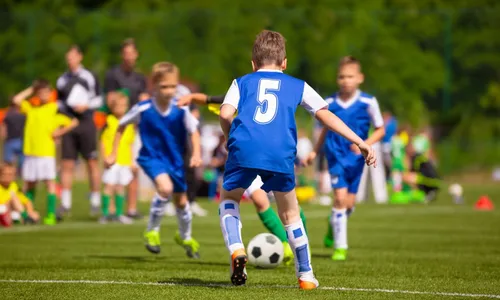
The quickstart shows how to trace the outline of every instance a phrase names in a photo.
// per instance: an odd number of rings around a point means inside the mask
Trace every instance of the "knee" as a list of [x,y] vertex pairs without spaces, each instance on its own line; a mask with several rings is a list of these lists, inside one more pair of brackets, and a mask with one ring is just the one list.
[[347,200],[345,195],[340,195],[336,194],[334,198],[334,208],[339,208],[337,209],[346,208],[347,206]]
[[172,195],[173,191],[173,187],[166,184],[162,184],[157,187],[157,191],[160,197],[165,198],[165,199],[170,197]]

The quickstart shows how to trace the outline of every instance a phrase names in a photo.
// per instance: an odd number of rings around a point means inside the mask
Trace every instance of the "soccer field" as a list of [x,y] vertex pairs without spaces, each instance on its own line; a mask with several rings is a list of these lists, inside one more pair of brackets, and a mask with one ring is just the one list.
[[[500,298],[500,211],[482,212],[473,210],[473,202],[483,193],[488,194],[500,206],[500,188],[492,184],[482,187],[464,185],[467,205],[454,206],[444,191],[436,204],[428,205],[388,206],[368,204],[359,206],[349,221],[349,256],[346,262],[331,262],[331,249],[323,249],[322,242],[330,209],[314,205],[303,205],[308,221],[313,263],[321,288],[313,291],[299,291],[293,268],[284,266],[271,270],[248,269],[249,279],[245,287],[232,287],[228,277],[228,258],[219,227],[216,203],[204,204],[211,212],[210,217],[194,219],[194,235],[202,246],[200,260],[189,260],[183,250],[172,241],[176,227],[176,218],[165,217],[162,229],[162,253],[156,257],[145,250],[142,239],[145,221],[129,225],[112,224],[101,225],[87,217],[88,209],[84,190],[80,186],[74,194],[83,196],[75,201],[76,205],[71,218],[56,226],[26,226],[0,230],[0,299],[267,299],[305,297],[310,299],[445,299]],[[243,234],[245,242],[264,230],[251,204],[244,204],[242,208]]]

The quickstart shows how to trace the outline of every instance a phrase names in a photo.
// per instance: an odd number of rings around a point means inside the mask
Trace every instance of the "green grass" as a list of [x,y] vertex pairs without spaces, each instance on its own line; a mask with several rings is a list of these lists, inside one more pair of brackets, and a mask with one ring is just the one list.
[[[304,205],[308,221],[314,269],[323,289],[308,292],[298,291],[293,267],[282,266],[273,270],[248,269],[249,279],[247,286],[237,288],[229,286],[227,254],[220,231],[216,204],[203,203],[211,212],[210,217],[194,219],[194,235],[202,245],[202,260],[194,261],[186,258],[182,249],[172,241],[176,225],[175,218],[165,218],[162,230],[163,246],[161,255],[155,256],[145,251],[141,238],[146,221],[127,226],[117,224],[101,225],[87,216],[88,210],[85,187],[78,186],[74,194],[83,196],[76,198],[72,218],[55,227],[35,226],[0,229],[0,280],[78,280],[150,283],[155,285],[104,283],[64,283],[0,282],[1,299],[242,299],[268,299],[300,297],[311,299],[438,299],[447,298],[470,299],[470,296],[446,296],[432,293],[454,293],[500,295],[500,215],[499,211],[481,212],[473,210],[473,202],[483,193],[488,194],[500,207],[500,188],[490,185],[483,186],[465,186],[467,205],[454,206],[444,191],[436,204],[428,205],[389,206],[368,204],[359,206],[349,221],[349,257],[347,262],[334,262],[330,260],[331,250],[321,247],[330,208],[313,205]],[[255,235],[265,231],[249,203],[242,206],[243,235],[246,242]],[[380,292],[372,289],[384,289],[428,292],[431,294],[412,294]],[[332,288],[369,289],[364,291],[356,290],[336,290]]]

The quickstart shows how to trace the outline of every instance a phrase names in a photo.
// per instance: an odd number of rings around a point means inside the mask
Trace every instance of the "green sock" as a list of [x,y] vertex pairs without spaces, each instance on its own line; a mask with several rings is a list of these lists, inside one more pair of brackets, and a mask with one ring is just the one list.
[[300,217],[302,220],[304,228],[306,232],[307,235],[306,217],[304,213],[302,208],[300,207],[299,206],[300,210]]
[[28,219],[29,216],[28,215],[27,211],[23,211],[21,214],[21,215],[23,219],[24,220]]
[[101,205],[102,215],[104,216],[108,216],[109,214],[109,208],[110,200],[110,196],[106,194],[103,194],[102,197],[102,201]]
[[286,232],[285,231],[283,226],[278,216],[271,206],[266,211],[262,212],[259,212],[258,214],[263,224],[268,230],[270,232],[276,236],[283,242],[287,242]]
[[36,194],[35,191],[37,190],[33,189],[31,189],[26,192],[26,196],[33,204],[35,199]]
[[123,195],[117,195],[119,194],[115,195],[115,202],[116,212],[116,216],[122,216],[124,211],[124,206],[125,200]]
[[327,236],[331,238],[329,239],[333,239],[333,228],[331,224],[331,220],[332,216],[330,215],[327,219],[328,227],[327,232]]
[[47,196],[47,215],[55,215],[56,213],[57,198],[56,194],[50,194],[50,192]]

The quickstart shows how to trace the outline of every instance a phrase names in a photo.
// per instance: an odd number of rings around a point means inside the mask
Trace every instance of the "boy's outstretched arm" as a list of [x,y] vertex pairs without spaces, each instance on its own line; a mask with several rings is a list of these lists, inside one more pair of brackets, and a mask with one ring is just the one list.
[[191,139],[193,150],[192,155],[190,161],[190,166],[191,168],[200,166],[202,162],[201,155],[201,148],[200,135],[198,130],[197,130],[191,134]]
[[[55,130],[52,135],[53,139],[58,138],[66,134],[78,126],[79,122],[78,119],[74,118],[72,118],[69,123],[62,127]],[[66,116],[62,116],[62,115],[59,117],[66,118],[68,118]],[[56,118],[58,117],[60,116],[56,116]]]
[[327,128],[339,134],[354,144],[358,146],[361,152],[365,158],[367,165],[372,165],[376,166],[376,158],[373,149],[355,133],[340,119],[330,111],[326,109],[322,109],[317,111],[315,117]]
[[180,107],[189,105],[193,103],[200,105],[215,104],[222,104],[225,96],[224,95],[212,96],[206,94],[200,93],[194,93],[186,95],[185,95],[178,99],[177,106]]

